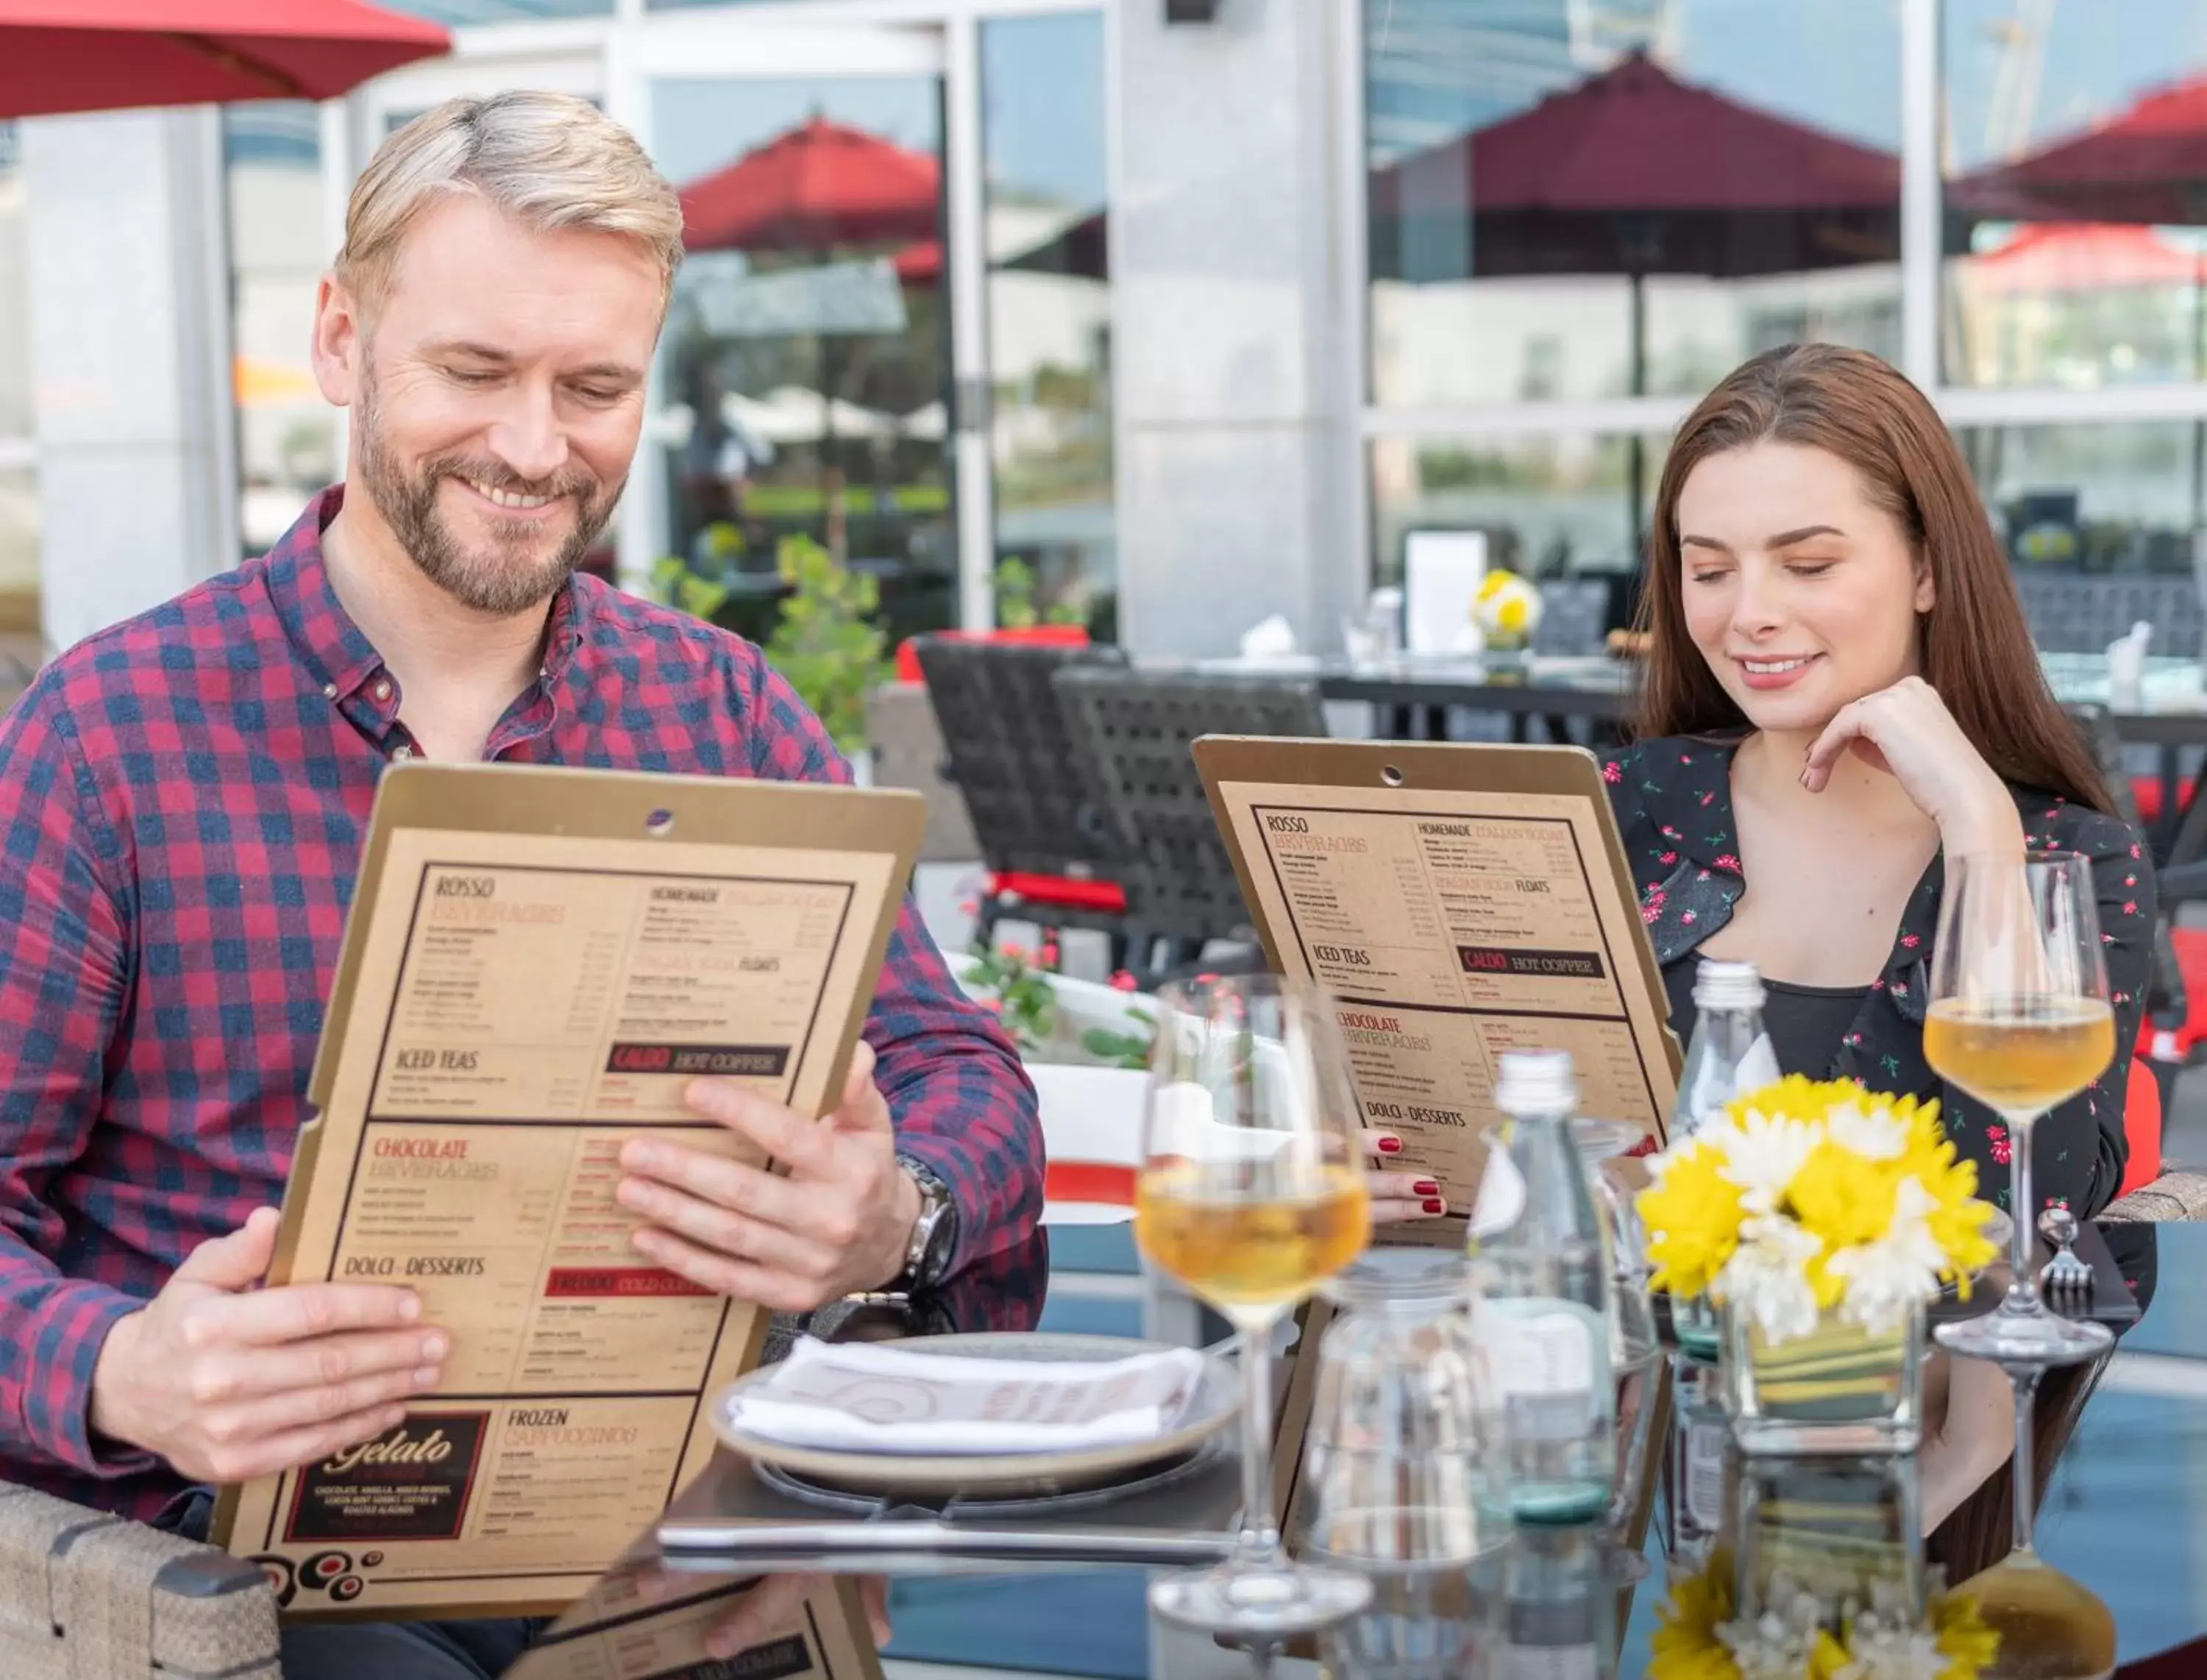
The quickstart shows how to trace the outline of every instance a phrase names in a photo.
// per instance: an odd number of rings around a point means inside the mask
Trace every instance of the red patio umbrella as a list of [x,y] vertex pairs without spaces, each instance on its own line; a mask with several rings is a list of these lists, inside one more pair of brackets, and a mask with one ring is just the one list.
[[2032,223],[2024,224],[2004,245],[1973,254],[1969,271],[1971,283],[1989,291],[2007,295],[2102,292],[2126,290],[2207,284],[2207,256],[2175,248],[2147,226],[2117,224]]
[[450,50],[447,33],[432,23],[390,13],[357,0],[0,0],[0,118],[126,108],[270,99],[324,99],[339,96],[376,74]]
[[1951,187],[1948,199],[1995,216],[2004,200],[2016,206],[2016,213],[2043,219],[2062,217],[2079,221],[2174,224],[2207,224],[2207,76],[2198,76],[2146,94],[2118,115],[2014,161],[1978,171]]
[[854,128],[816,116],[680,190],[688,249],[800,250],[901,240],[931,240],[938,232],[941,182],[937,159]]

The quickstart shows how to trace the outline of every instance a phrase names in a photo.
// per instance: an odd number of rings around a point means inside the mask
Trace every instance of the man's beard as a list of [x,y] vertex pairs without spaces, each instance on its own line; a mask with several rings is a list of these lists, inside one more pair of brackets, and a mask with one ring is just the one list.
[[[373,372],[366,378],[354,413],[363,487],[380,515],[421,572],[461,605],[487,615],[513,616],[545,603],[572,575],[609,519],[625,479],[599,489],[589,475],[570,469],[538,481],[523,480],[497,460],[453,453],[433,457],[411,474],[384,443]],[[472,551],[461,544],[439,505],[440,487],[446,477],[462,477],[481,486],[524,495],[567,497],[575,509],[573,529],[547,559],[528,559],[542,532],[535,521],[513,523],[511,529]]]

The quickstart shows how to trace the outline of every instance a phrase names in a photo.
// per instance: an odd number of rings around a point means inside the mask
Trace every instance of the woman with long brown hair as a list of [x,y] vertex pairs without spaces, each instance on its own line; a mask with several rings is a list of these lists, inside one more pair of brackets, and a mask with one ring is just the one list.
[[2117,1026],[2117,1057],[2100,1082],[2034,1127],[2038,1194],[2089,1218],[2114,1196],[2126,1160],[2122,1101],[2145,987],[2156,906],[2150,858],[2114,811],[2084,738],[2047,688],[2005,558],[1955,443],[1921,392],[1884,362],[1860,350],[1815,344],[1770,350],[1743,365],[1705,398],[1677,434],[1658,491],[1641,613],[1649,646],[1634,742],[1605,767],[1678,1026],[1691,1028],[1691,979],[1699,955],[1755,961],[1771,992],[1766,1017],[1782,1067],[1816,1077],[1857,1077],[1880,1090],[1940,1097],[1949,1135],[1995,1200],[2006,1197],[2009,1139],[1995,1115],[1942,1085],[1922,1055],[1929,964],[1947,854],[2067,850],[2091,858]]
[[[1632,743],[1604,765],[1678,1030],[1691,1030],[1693,978],[1701,956],[1753,960],[1765,978],[1767,1028],[1781,1069],[1940,1100],[1947,1132],[1991,1199],[2006,1203],[2011,1137],[1995,1115],[1943,1085],[1923,1054],[1929,961],[1948,854],[2072,851],[2091,858],[2116,1025],[2116,1060],[2096,1084],[2032,1128],[2037,1192],[2088,1218],[2114,1197],[2126,1161],[2122,1102],[2145,988],[2156,902],[2150,858],[2114,810],[2083,736],[2048,690],[2004,555],[1957,446],[1926,398],[1897,371],[1867,352],[1812,344],[1758,355],[1716,386],[1679,429],[1659,485],[1641,605],[1648,657]],[[1941,1452],[1926,1454],[1926,1514],[1935,1524],[2007,1454],[2007,1383],[1966,1360],[1954,1367]]]

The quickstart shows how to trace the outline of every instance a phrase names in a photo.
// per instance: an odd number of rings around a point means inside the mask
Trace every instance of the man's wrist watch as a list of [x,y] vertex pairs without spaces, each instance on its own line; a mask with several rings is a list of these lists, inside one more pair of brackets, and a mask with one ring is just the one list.
[[956,1239],[956,1206],[943,1180],[929,1168],[908,1157],[900,1157],[900,1163],[912,1179],[920,1194],[921,1207],[907,1241],[904,1267],[893,1288],[908,1291],[925,1289],[940,1283],[946,1276]]

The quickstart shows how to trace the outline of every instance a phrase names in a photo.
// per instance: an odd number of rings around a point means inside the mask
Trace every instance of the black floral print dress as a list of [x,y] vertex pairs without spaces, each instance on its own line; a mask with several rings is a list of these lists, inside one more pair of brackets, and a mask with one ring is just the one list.
[[[2115,1197],[2127,1158],[2123,1110],[2130,1062],[2143,1011],[2156,912],[2154,868],[2139,836],[2118,819],[2032,789],[2012,787],[2030,848],[2081,853],[2091,860],[2116,1029],[2116,1055],[2108,1072],[2083,1094],[2040,1119],[2034,1131],[2034,1192],[2042,1206],[2059,1203],[2089,1218]],[[1601,763],[1646,924],[1666,978],[1726,922],[1745,888],[1732,811],[1730,771],[1737,739],[1669,738],[1646,740],[1606,754]],[[1978,1163],[1981,1195],[2007,1207],[2013,1142],[1999,1116],[1945,1085],[1923,1058],[1923,1029],[1929,1002],[1929,961],[1943,884],[1943,857],[1935,856],[1905,906],[1888,963],[1871,985],[1825,1077],[1856,1079],[1872,1090],[1941,1098],[1942,1120],[1961,1157]]]

